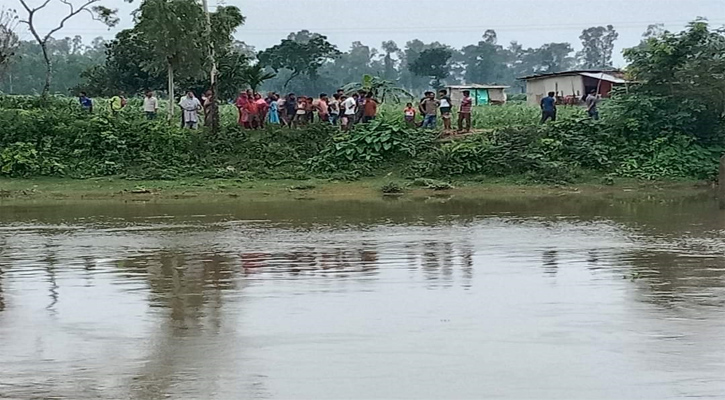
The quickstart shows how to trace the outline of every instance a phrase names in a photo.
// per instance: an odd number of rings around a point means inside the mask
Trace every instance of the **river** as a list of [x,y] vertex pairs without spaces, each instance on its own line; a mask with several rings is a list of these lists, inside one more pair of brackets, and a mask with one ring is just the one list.
[[482,399],[635,399],[725,398],[725,215],[709,195],[684,198],[635,198],[631,199],[559,197],[488,199],[427,198],[356,201],[202,202],[198,201],[136,202],[0,203],[0,398],[107,399]]

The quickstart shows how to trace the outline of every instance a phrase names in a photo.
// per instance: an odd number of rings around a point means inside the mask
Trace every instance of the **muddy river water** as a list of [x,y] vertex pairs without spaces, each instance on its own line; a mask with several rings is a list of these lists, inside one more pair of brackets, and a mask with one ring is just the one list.
[[424,200],[231,202],[172,201],[167,203],[103,202],[0,204],[0,398],[109,399],[631,399],[725,398],[725,215],[710,196],[681,199],[639,199],[629,200],[562,198],[480,199],[433,198]]

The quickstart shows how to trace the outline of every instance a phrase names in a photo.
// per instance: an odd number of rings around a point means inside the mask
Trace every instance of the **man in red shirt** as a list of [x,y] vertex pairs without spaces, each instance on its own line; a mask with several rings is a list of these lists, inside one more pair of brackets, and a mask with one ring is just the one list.
[[466,133],[470,132],[471,128],[472,99],[470,96],[470,91],[464,90],[459,113],[458,124],[458,128],[459,132],[463,132],[463,122],[466,121]]
[[367,123],[375,119],[377,112],[377,102],[373,98],[372,92],[367,94],[364,106],[363,123]]

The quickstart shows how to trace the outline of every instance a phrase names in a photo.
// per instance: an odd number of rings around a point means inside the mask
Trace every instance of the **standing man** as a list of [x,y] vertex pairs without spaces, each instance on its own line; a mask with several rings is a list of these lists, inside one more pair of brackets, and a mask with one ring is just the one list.
[[92,113],[93,109],[93,103],[92,99],[87,96],[86,92],[80,92],[79,101],[80,104],[83,110]]
[[372,92],[369,92],[366,97],[365,104],[364,103],[363,123],[368,123],[376,118],[377,112],[377,103],[373,96]]
[[351,97],[347,98],[342,104],[342,107],[344,111],[344,115],[342,121],[342,126],[343,130],[347,130],[351,129],[354,124],[354,121],[356,117],[358,104],[358,99],[359,95],[355,92]]
[[440,105],[439,101],[435,99],[435,93],[431,91],[427,91],[425,99],[421,103],[420,107],[423,114],[424,114],[424,118],[422,126],[425,129],[434,129],[436,126],[437,112]]
[[598,103],[600,99],[598,95],[596,90],[592,90],[585,100],[585,103],[587,108],[587,112],[590,118],[594,120],[599,120],[598,107]]
[[182,110],[184,121],[184,127],[191,129],[196,129],[198,121],[198,113],[202,108],[201,102],[197,99],[192,91],[188,91],[186,96],[182,98],[179,104]]
[[440,111],[444,126],[444,130],[451,130],[452,120],[452,103],[451,99],[447,94],[447,90],[440,90],[439,93]]
[[336,125],[339,118],[340,112],[340,103],[341,95],[338,93],[334,93],[332,101],[328,105],[330,118],[330,122],[332,125]]
[[286,98],[284,105],[283,122],[286,125],[291,128],[292,126],[292,122],[296,117],[297,105],[297,101],[296,97],[294,93],[289,93]]
[[154,95],[153,91],[147,91],[143,101],[143,110],[146,116],[146,120],[155,120],[158,109],[158,99]]
[[[471,116],[472,112],[472,104],[473,100],[470,96],[470,90],[465,90],[461,93],[463,93],[463,100],[462,98],[458,119],[458,131],[468,133],[471,131],[471,124],[472,120]],[[466,125],[465,131],[463,130],[463,126],[464,120]]]
[[556,121],[556,114],[557,110],[556,107],[556,103],[555,92],[549,92],[547,97],[543,97],[540,104],[542,112],[541,124],[545,123],[549,118],[552,122]]
[[330,108],[328,102],[328,97],[326,93],[321,93],[318,99],[313,101],[313,105],[315,109],[316,109],[318,113],[318,117],[320,122],[329,122],[330,118]]
[[367,93],[368,92],[364,90],[363,90],[358,91],[357,103],[358,101],[357,108],[357,113],[355,119],[355,123],[357,123],[362,122],[364,115],[364,109]]

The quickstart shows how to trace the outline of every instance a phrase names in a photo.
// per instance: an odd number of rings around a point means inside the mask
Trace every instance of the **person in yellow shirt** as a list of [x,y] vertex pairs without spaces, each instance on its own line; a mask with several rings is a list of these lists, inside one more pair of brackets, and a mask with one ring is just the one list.
[[123,91],[117,95],[112,97],[110,101],[110,105],[112,114],[116,115],[125,107],[127,102],[124,96],[124,95]]

